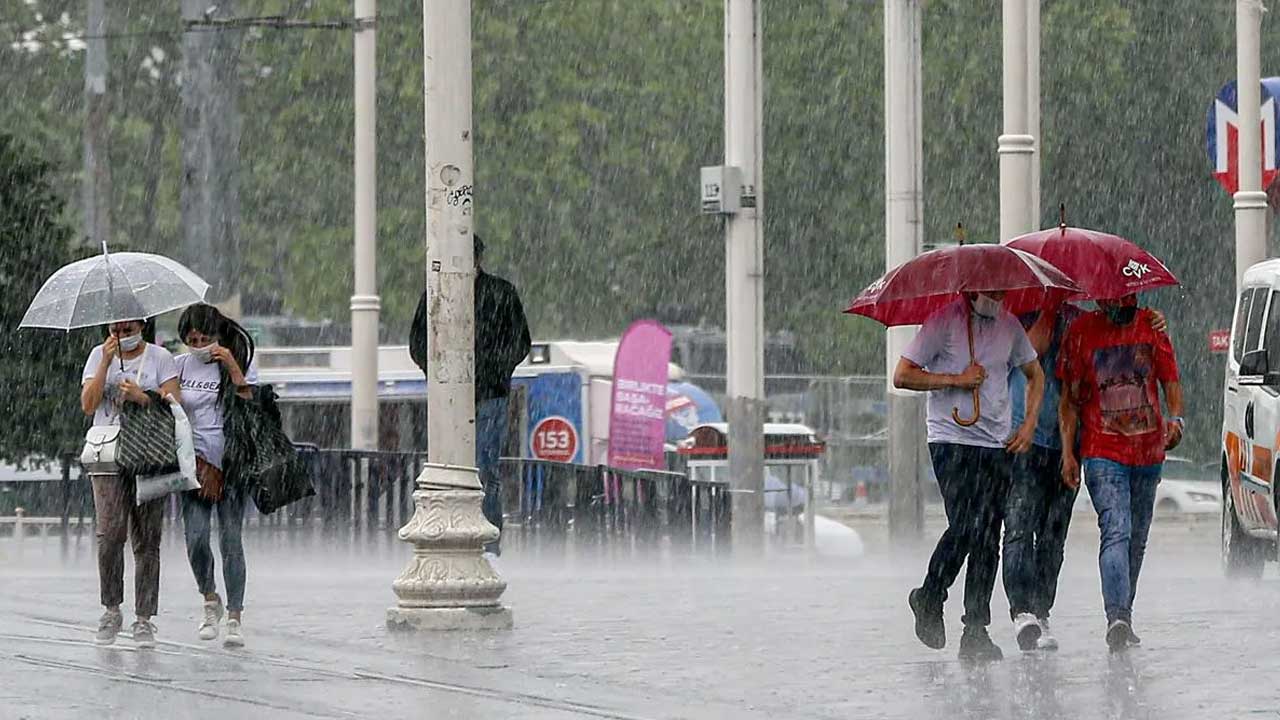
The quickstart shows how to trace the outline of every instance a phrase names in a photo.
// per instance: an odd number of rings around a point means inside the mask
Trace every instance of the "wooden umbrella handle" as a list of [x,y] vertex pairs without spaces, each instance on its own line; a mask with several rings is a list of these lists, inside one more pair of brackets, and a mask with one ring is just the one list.
[[[969,427],[975,425],[980,418],[980,387],[975,387],[972,392],[973,396],[973,416],[969,418],[961,418],[958,408],[953,407],[953,422],[962,427]],[[966,315],[969,352],[971,365],[976,362],[974,349],[972,310],[970,307]]]

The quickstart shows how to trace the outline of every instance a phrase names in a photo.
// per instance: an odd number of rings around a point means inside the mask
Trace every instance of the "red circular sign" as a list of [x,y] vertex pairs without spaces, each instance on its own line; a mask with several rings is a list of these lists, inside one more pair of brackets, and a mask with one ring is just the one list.
[[531,448],[534,458],[556,462],[571,462],[577,454],[578,436],[576,428],[564,417],[552,416],[543,419],[535,426],[531,439]]

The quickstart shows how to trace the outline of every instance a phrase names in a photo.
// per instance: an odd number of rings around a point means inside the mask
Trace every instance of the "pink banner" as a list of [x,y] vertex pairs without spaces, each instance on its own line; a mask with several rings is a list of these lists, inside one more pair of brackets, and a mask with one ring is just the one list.
[[632,324],[623,335],[618,347],[614,365],[609,433],[609,466],[621,469],[664,469],[665,412],[668,366],[672,345],[672,335],[664,326],[653,320],[640,320]]

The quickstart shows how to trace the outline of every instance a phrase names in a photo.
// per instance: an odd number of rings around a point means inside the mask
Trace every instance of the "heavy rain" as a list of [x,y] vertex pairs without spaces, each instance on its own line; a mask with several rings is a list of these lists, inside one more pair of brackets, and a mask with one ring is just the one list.
[[[183,0],[3,0],[0,12],[0,586],[0,720],[11,718],[1152,718],[1265,717],[1276,713],[1270,659],[1276,644],[1280,374],[1279,266],[1259,262],[1276,255],[1280,27],[1256,0]],[[1257,113],[1261,141],[1238,130]]]

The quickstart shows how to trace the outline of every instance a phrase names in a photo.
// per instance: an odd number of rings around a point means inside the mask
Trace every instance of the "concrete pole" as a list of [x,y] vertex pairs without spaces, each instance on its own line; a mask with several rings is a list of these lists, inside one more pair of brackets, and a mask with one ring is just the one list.
[[1036,229],[1031,213],[1032,196],[1034,180],[1032,174],[1035,139],[1029,134],[1028,111],[1028,0],[1003,0],[1002,26],[1003,32],[1003,134],[998,137],[998,151],[1000,162],[1000,238],[1002,242]]
[[1238,147],[1239,187],[1234,197],[1236,240],[1236,268],[1237,288],[1241,285],[1245,271],[1252,265],[1265,259],[1267,254],[1266,227],[1268,208],[1266,194],[1261,186],[1261,168],[1260,53],[1261,17],[1264,10],[1261,0],[1236,0],[1238,117],[1240,129]]
[[376,260],[376,55],[376,0],[354,0],[356,23],[353,46],[355,123],[354,132],[354,293],[351,298],[352,388],[351,447],[358,450],[378,450],[378,405],[377,390],[380,299],[377,293]]
[[1027,9],[1027,96],[1028,132],[1034,139],[1031,174],[1031,195],[1029,211],[1032,222],[1031,232],[1041,228],[1041,172],[1042,150],[1040,81],[1041,59],[1041,13],[1040,0],[1028,0]]
[[763,426],[766,408],[764,399],[763,260],[762,96],[761,0],[724,0],[725,164],[742,169],[743,207],[726,221],[726,350],[727,412],[729,428],[729,470],[732,495],[732,543],[746,557],[763,550],[764,516]]
[[426,140],[428,341],[428,461],[417,481],[414,517],[399,531],[399,538],[414,545],[414,557],[393,585],[399,603],[388,611],[388,627],[407,630],[475,630],[506,629],[512,626],[511,612],[499,602],[506,585],[482,553],[483,544],[497,540],[499,531],[484,518],[481,508],[483,492],[475,464],[473,206],[471,0],[424,0],[424,95]]
[[88,0],[86,31],[90,38],[86,41],[85,70],[85,92],[86,114],[83,133],[84,175],[82,184],[84,231],[89,247],[100,248],[103,242],[111,239],[110,205],[109,122],[110,108],[107,90],[108,56],[105,36],[108,26],[104,0]]
[[[923,241],[922,143],[921,0],[885,0],[885,120],[886,220],[885,263],[887,271],[908,261],[921,252]],[[889,517],[890,539],[896,544],[917,541],[923,533],[922,480],[926,449],[924,433],[924,395],[894,388],[891,374],[917,329],[909,327],[888,328],[886,340],[886,370],[888,407],[887,460],[891,479]]]

